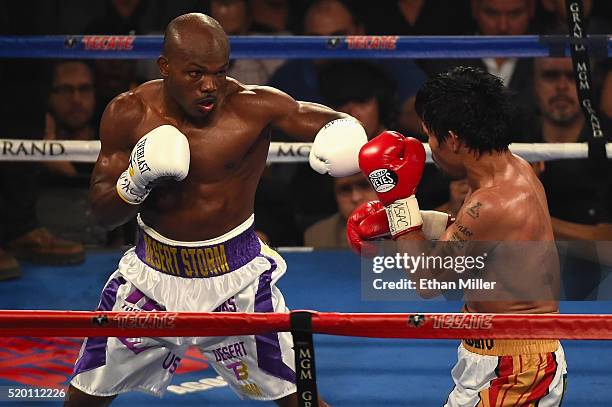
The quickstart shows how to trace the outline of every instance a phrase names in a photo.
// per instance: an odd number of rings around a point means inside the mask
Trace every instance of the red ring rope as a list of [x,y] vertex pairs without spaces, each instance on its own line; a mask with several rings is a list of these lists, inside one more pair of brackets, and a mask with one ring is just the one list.
[[[578,314],[480,314],[458,313],[387,314],[313,312],[312,325],[314,333],[380,338],[449,339],[471,338],[524,339],[612,339],[612,315]],[[129,312],[43,311],[26,311],[6,310],[0,312],[0,336],[26,336],[35,337],[58,336],[66,337],[107,336],[135,337],[140,336],[231,336],[286,331],[290,330],[289,313],[213,313]]]

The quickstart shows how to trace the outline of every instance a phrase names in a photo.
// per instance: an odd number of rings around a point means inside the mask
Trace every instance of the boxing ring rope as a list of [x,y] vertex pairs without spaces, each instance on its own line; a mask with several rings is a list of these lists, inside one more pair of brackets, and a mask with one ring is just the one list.
[[[56,161],[95,162],[100,150],[100,141],[54,140],[0,139],[0,161]],[[514,143],[510,145],[510,150],[530,162],[547,161],[557,159],[579,159],[588,157],[588,143]],[[272,142],[268,152],[268,163],[288,163],[307,162],[312,143],[291,143]],[[431,153],[428,143],[423,143],[427,156],[427,162],[431,163]],[[607,143],[606,150],[608,158],[612,158],[612,143]]]
[[[578,42],[587,44],[595,55],[612,56],[612,35],[594,35],[579,39],[559,35],[491,36],[380,36],[230,36],[231,58],[265,59],[270,58],[295,59],[328,58],[460,58],[569,56],[569,45]],[[100,59],[156,59],[162,50],[163,36],[79,35],[59,35],[55,36],[0,36],[0,58],[77,58]]]
[[441,339],[483,338],[502,339],[569,339],[573,340],[596,339],[612,339],[612,315],[582,314],[497,314],[475,313],[425,313],[419,314],[397,313],[392,314],[374,313],[346,313],[303,311],[294,311],[290,313],[241,313],[223,312],[215,313],[110,311],[106,312],[70,311],[22,311],[6,310],[0,312],[0,337],[13,336],[43,337],[48,336],[77,337],[91,336],[148,337],[205,336],[237,336],[291,331],[290,314],[308,312],[312,317],[312,333],[346,336],[380,338]]

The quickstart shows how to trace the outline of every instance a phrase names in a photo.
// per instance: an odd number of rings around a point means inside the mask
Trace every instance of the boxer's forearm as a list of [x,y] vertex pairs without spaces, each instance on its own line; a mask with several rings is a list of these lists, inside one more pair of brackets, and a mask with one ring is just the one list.
[[129,204],[120,198],[116,190],[116,185],[104,183],[93,185],[90,192],[90,198],[92,205],[92,209],[93,213],[100,225],[110,230],[130,221],[139,211],[141,205],[135,205]]

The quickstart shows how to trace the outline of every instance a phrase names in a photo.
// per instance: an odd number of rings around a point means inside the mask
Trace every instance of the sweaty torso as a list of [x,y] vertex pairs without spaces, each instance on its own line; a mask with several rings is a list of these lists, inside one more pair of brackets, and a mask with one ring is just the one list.
[[265,114],[258,114],[258,98],[256,92],[250,91],[235,81],[230,84],[226,98],[219,104],[206,125],[200,126],[179,122],[164,109],[161,96],[162,88],[161,81],[153,81],[140,86],[133,94],[144,103],[144,118],[133,132],[131,144],[135,145],[139,138],[160,125],[169,124],[178,128],[188,139],[190,150],[190,166],[188,176],[181,182],[169,182],[155,187],[141,207],[141,216],[144,222],[165,236],[176,240],[191,241],[210,239],[222,235],[242,223],[253,213],[256,188],[265,165],[270,141],[268,128],[269,122]]
[[460,211],[476,220],[483,200],[488,199],[492,206],[494,218],[488,220],[484,228],[479,228],[480,233],[477,240],[496,242],[493,254],[488,260],[486,270],[489,281],[497,281],[496,290],[485,293],[474,291],[466,299],[466,307],[470,312],[511,313],[540,313],[557,312],[559,265],[549,213],[544,189],[527,162],[509,155],[508,163],[503,172],[495,175],[491,183],[476,190],[467,197]]

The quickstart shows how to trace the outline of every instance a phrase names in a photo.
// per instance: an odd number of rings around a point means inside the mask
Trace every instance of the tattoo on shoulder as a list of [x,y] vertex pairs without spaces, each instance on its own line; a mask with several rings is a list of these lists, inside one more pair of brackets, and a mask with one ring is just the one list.
[[476,203],[468,208],[466,212],[467,212],[468,215],[475,219],[479,217],[479,212],[482,205],[482,203],[478,202],[476,202]]

